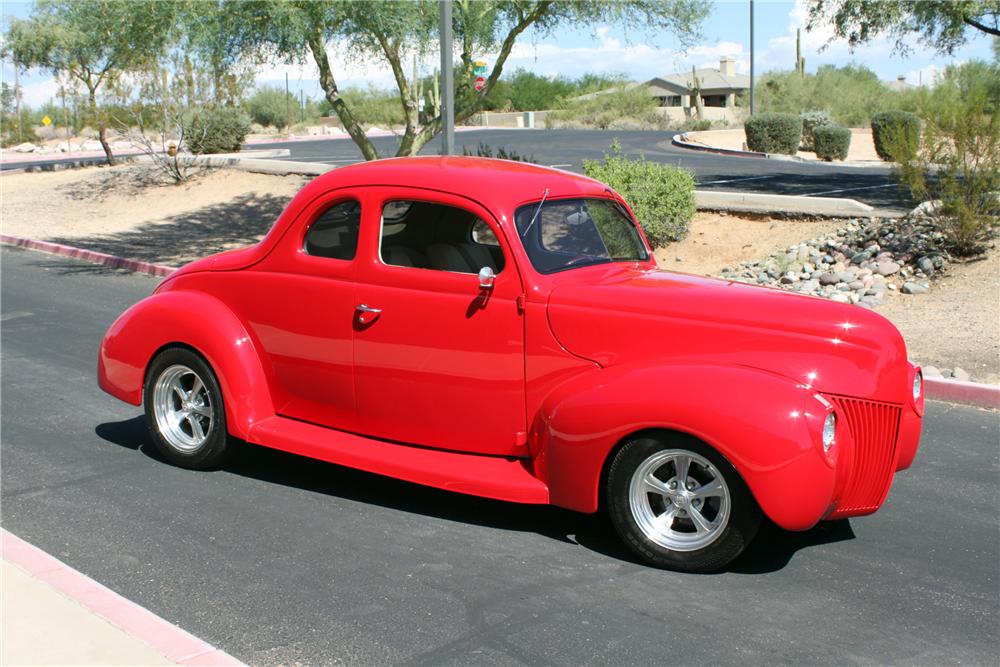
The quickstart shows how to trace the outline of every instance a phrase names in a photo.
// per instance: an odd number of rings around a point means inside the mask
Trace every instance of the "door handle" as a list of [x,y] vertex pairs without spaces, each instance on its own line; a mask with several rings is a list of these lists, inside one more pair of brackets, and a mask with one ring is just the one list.
[[358,304],[355,309],[356,313],[356,318],[359,324],[364,325],[370,324],[378,318],[382,311],[380,308],[372,307],[366,304]]

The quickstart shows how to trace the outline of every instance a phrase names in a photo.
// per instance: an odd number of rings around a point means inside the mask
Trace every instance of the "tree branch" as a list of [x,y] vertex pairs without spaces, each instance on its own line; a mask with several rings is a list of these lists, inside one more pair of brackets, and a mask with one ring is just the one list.
[[977,29],[987,34],[995,36],[1000,36],[1000,29],[996,28],[992,28],[970,17],[963,17],[963,22],[968,25]]
[[378,159],[378,154],[374,146],[361,127],[340,95],[325,49],[325,45],[320,31],[317,27],[308,35],[308,44],[319,71],[320,84],[328,101],[342,123],[345,129],[359,148],[366,160]]

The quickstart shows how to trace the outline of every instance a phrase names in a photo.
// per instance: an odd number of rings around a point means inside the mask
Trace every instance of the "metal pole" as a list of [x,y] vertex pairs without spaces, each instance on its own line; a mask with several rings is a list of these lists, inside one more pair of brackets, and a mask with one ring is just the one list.
[[440,6],[440,21],[439,25],[440,37],[441,81],[440,99],[441,103],[441,115],[443,127],[441,155],[449,155],[453,153],[454,145],[454,82],[452,32],[452,0],[439,0]]
[[15,114],[17,119],[18,137],[18,142],[22,141],[22,128],[21,105],[21,90],[19,82],[19,66],[17,61],[13,59],[14,71],[14,88]]
[[304,93],[304,89],[300,88],[300,122],[304,123],[305,119],[305,108]]
[[750,115],[755,115],[755,77],[754,62],[755,58],[754,41],[754,0],[750,0]]
[[290,128],[290,102],[289,83],[288,74],[286,71],[285,82],[285,90],[286,94],[285,98],[286,114],[286,128]]

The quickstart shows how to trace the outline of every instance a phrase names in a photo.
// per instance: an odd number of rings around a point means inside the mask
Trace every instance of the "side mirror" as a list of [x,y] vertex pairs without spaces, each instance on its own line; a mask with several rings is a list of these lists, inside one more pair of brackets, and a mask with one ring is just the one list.
[[485,290],[490,290],[493,288],[495,279],[495,274],[492,268],[486,265],[485,267],[481,268],[478,274],[479,280],[479,288]]

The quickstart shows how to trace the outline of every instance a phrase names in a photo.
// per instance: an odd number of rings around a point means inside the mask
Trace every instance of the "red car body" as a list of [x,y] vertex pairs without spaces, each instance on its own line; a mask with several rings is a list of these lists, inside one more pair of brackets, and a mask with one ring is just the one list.
[[[785,529],[804,530],[825,519],[872,513],[883,503],[895,472],[909,466],[918,447],[924,399],[912,390],[919,369],[908,362],[903,338],[890,322],[867,309],[740,283],[659,270],[652,260],[606,263],[547,274],[534,269],[514,227],[515,210],[541,199],[594,198],[625,202],[602,183],[574,174],[514,162],[460,158],[409,158],[378,161],[334,170],[313,180],[294,198],[260,244],[198,260],[172,275],[112,324],[100,348],[99,383],[104,390],[130,404],[141,405],[146,369],[159,350],[181,344],[202,354],[219,379],[229,434],[253,443],[445,489],[521,503],[548,503],[583,512],[595,512],[608,459],[630,435],[652,428],[689,433],[721,453],[740,474],[766,516]],[[506,263],[486,300],[474,275],[388,265],[379,259],[382,204],[400,198],[446,204],[474,213],[494,231]],[[361,221],[356,254],[350,262],[314,257],[302,252],[305,228],[322,208],[347,195],[361,203]],[[821,443],[824,419],[832,410],[840,426],[835,445],[827,453]],[[382,313],[373,319],[355,309],[360,304],[376,305]]]

